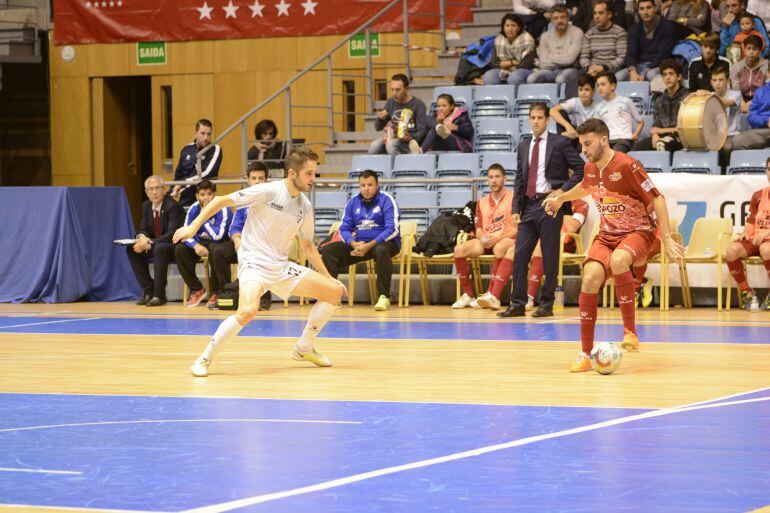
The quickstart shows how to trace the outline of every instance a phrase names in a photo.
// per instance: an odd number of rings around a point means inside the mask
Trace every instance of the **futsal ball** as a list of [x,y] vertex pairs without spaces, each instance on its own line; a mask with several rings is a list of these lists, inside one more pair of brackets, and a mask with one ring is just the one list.
[[621,350],[614,344],[607,342],[602,342],[595,345],[591,353],[591,367],[597,372],[605,375],[614,373],[620,365],[622,357]]

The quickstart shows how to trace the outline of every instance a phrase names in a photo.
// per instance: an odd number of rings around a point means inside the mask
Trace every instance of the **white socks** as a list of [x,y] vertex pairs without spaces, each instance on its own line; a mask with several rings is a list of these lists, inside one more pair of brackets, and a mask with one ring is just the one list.
[[202,354],[203,357],[210,361],[219,349],[222,344],[238,335],[238,334],[243,327],[238,322],[235,315],[231,315],[224,320],[220,325]]
[[296,344],[298,349],[302,352],[312,351],[313,344],[318,334],[323,328],[335,310],[335,306],[329,302],[317,301],[311,310],[309,316],[308,321],[302,335]]

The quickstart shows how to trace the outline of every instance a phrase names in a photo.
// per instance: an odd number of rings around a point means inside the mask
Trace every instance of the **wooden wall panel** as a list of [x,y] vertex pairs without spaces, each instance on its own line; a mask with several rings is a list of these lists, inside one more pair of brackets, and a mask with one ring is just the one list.
[[86,185],[91,185],[92,177],[92,165],[90,89],[89,78],[51,78],[52,175],[52,185],[75,185],[74,181],[83,186],[84,176],[88,178]]
[[136,45],[127,43],[125,44],[95,44],[85,46],[89,54],[88,65],[88,72],[91,77],[106,76],[126,76],[131,74],[131,58],[135,58]]

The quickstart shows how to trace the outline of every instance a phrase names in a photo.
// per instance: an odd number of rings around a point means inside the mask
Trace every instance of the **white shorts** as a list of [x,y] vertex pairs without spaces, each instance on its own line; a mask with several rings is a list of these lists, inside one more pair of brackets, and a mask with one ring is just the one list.
[[292,294],[294,290],[310,270],[310,269],[295,263],[286,261],[268,265],[254,262],[240,262],[238,268],[238,279],[241,284],[249,282],[258,282],[262,288],[263,293],[269,290],[275,293],[283,299],[289,298]]

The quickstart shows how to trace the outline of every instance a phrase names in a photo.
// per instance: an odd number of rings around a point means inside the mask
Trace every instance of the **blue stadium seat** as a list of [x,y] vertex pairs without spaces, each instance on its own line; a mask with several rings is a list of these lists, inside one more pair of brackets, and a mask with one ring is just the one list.
[[399,208],[400,218],[402,221],[409,220],[416,220],[418,228],[418,233],[424,233],[433,218],[432,211],[438,208],[438,191],[432,191],[398,190],[395,196],[397,204]]
[[[519,141],[530,141],[532,137],[531,127],[529,121],[529,116],[519,118],[519,124],[520,122],[519,131]],[[557,129],[556,122],[550,117],[547,126],[546,130],[552,133],[556,133]]]
[[324,208],[331,208],[344,209],[348,200],[348,194],[343,191],[316,191],[313,205],[315,209]]
[[682,150],[674,152],[671,168],[671,172],[682,172],[721,175],[721,169],[718,163],[718,152],[714,151],[692,151]]
[[519,117],[523,116],[528,117],[529,113],[529,106],[534,103],[544,102],[550,107],[555,106],[558,102],[559,95],[557,83],[541,83],[539,84],[523,84],[518,87],[514,110],[514,116]]
[[455,104],[467,110],[470,110],[473,97],[473,91],[471,86],[439,86],[434,88],[433,95],[430,107],[430,113],[435,113],[437,99],[440,94],[450,94],[455,101]]
[[350,173],[348,173],[348,177],[352,179],[358,178],[361,171],[368,169],[377,172],[380,178],[390,178],[393,158],[391,155],[357,155],[352,158]]
[[770,149],[764,149],[762,150],[736,150],[732,151],[729,165],[727,170],[727,174],[763,174],[765,171],[765,164],[770,155]]
[[666,151],[659,152],[657,151],[632,151],[628,154],[639,161],[647,173],[667,173],[670,169],[670,153]]
[[634,82],[636,81],[624,81],[617,84],[616,94],[629,97],[633,101],[641,115],[649,114],[651,107],[650,101],[651,97],[650,88],[650,83],[646,81]]
[[487,153],[482,154],[481,167],[482,171],[481,174],[486,175],[486,172],[491,165],[496,163],[501,164],[506,171],[506,174],[513,178],[517,169],[517,153]]
[[510,85],[486,85],[486,86],[473,86],[474,96],[471,112],[473,119],[485,118],[508,118],[513,116],[514,102],[516,98],[516,86]]
[[[479,155],[474,153],[446,153],[439,155],[436,170],[436,178],[471,178],[479,175]],[[469,188],[469,183],[449,183],[445,184],[438,184],[438,189],[455,188]]]
[[[641,134],[640,135],[640,140],[645,138],[650,137],[650,130],[652,126],[654,119],[654,115],[642,115],[645,124]],[[633,128],[636,129],[636,123]]]
[[[435,178],[436,161],[437,155],[433,154],[404,154],[395,156],[392,174],[392,179],[401,179],[405,180]],[[397,190],[406,188],[423,190],[428,189],[428,184],[406,184],[391,184],[391,190]]]
[[476,136],[474,147],[478,153],[493,152],[514,152],[518,139],[518,124],[516,120],[510,119],[490,119],[481,119],[477,121]]
[[462,190],[444,190],[440,191],[439,200],[439,212],[448,211],[452,211],[463,208],[468,202],[472,200],[472,193],[469,188]]

